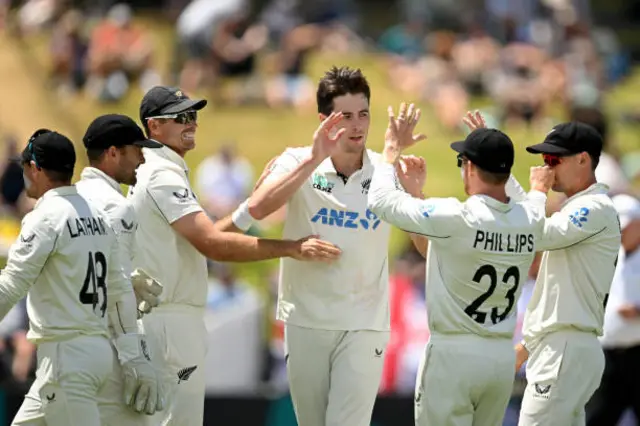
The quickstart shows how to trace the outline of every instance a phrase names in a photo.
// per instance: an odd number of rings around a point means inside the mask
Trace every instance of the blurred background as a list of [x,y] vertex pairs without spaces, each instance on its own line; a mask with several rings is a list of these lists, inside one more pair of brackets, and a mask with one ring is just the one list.
[[[23,149],[30,134],[39,127],[55,128],[77,142],[79,161],[76,176],[87,163],[80,140],[88,123],[99,114],[118,112],[137,118],[142,93],[157,83],[178,85],[192,96],[210,100],[200,116],[196,150],[187,155],[194,187],[205,208],[216,218],[228,214],[246,198],[268,160],[290,146],[308,145],[318,123],[314,89],[324,70],[334,64],[362,68],[372,87],[372,124],[368,145],[380,149],[386,124],[386,107],[404,100],[417,102],[424,111],[419,131],[427,133],[429,139],[411,151],[428,161],[427,195],[465,197],[449,142],[465,136],[460,117],[469,109],[481,109],[492,125],[504,129],[518,145],[515,174],[526,186],[529,168],[541,160],[525,153],[523,146],[540,141],[553,124],[571,119],[587,122],[601,131],[607,147],[598,169],[598,179],[610,185],[612,196],[623,196],[634,208],[625,211],[631,225],[640,218],[637,195],[640,160],[640,68],[640,2],[632,0],[149,0],[120,2],[109,0],[0,0],[0,264],[18,233],[21,218],[34,204],[24,196],[21,169],[5,160]],[[284,369],[282,325],[273,321],[277,283],[276,261],[242,265],[210,263],[207,322],[210,343],[205,424],[295,425]],[[390,253],[392,261],[391,288],[392,337],[386,353],[386,364],[372,426],[413,425],[413,391],[419,359],[429,335],[424,302],[424,260],[413,249],[406,236],[394,231]],[[25,340],[26,320],[24,304],[20,304],[0,324],[0,425],[9,423],[33,377],[33,346]],[[640,239],[640,227],[628,225],[625,265],[629,272],[640,268],[636,249]],[[278,237],[286,211],[279,211],[252,229],[252,234]],[[519,374],[504,425],[516,425],[523,382]],[[620,273],[618,286],[640,289],[640,274]],[[640,308],[623,319],[639,336],[631,345],[640,346]],[[538,269],[534,262],[519,308],[520,320]],[[557,209],[562,199],[552,197],[548,213]],[[639,289],[627,301],[640,307]],[[619,424],[639,425],[631,414]]]

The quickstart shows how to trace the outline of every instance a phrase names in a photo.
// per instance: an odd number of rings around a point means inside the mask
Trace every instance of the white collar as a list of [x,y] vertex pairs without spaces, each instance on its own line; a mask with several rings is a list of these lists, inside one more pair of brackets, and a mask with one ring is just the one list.
[[81,176],[81,180],[88,180],[97,179],[105,181],[108,185],[119,192],[122,192],[119,183],[114,179],[101,170],[97,168],[93,167],[87,167],[82,170]]
[[170,148],[164,145],[160,148],[143,148],[143,152],[145,156],[145,159],[153,159],[154,156],[158,158],[162,158],[175,164],[182,168],[187,174],[189,170],[187,165],[183,158]]

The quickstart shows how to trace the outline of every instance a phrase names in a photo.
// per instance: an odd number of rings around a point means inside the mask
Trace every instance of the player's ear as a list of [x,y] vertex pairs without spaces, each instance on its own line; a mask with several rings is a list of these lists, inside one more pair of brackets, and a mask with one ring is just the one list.
[[109,157],[115,157],[118,150],[115,146],[111,146],[108,148],[107,149],[105,154]]
[[322,122],[329,116],[322,114],[324,113],[319,113],[318,115],[320,123],[321,122]]

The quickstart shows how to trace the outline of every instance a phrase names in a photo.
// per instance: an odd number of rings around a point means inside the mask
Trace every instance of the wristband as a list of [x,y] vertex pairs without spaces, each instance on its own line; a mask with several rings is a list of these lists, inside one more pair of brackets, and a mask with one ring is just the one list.
[[244,232],[248,231],[256,220],[250,215],[249,211],[248,202],[248,198],[233,212],[231,218],[234,225],[238,228]]

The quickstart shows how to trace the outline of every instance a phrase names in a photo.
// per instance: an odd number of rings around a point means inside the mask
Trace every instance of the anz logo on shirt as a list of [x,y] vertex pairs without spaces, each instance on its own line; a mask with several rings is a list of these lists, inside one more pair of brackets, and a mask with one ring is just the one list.
[[312,217],[311,222],[315,223],[319,222],[324,225],[333,226],[343,228],[371,230],[376,230],[382,221],[374,213],[367,209],[363,218],[358,212],[343,210],[339,210],[324,208],[322,208]]
[[577,210],[572,214],[569,215],[569,219],[571,223],[572,223],[579,228],[582,228],[584,223],[588,222],[589,209],[585,207],[584,207]]

